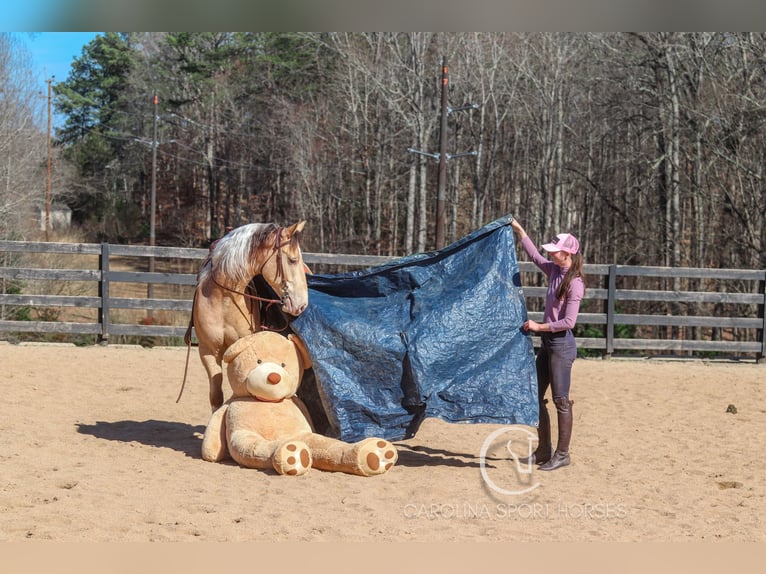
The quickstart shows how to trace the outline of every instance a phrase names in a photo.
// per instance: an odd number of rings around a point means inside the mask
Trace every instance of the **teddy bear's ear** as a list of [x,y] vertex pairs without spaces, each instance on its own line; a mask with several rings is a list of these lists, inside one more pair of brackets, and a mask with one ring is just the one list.
[[297,335],[291,334],[287,337],[295,346],[303,369],[309,369],[312,365],[309,354],[305,345],[301,339]]
[[248,347],[252,342],[251,336],[246,336],[241,338],[236,341],[230,346],[226,350],[222,358],[223,362],[228,363],[232,361]]

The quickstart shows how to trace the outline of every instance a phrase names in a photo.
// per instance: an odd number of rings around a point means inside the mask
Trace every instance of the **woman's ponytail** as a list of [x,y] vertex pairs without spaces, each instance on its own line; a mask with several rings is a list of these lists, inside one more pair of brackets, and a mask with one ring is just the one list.
[[571,255],[571,265],[567,273],[557,291],[557,296],[558,300],[563,300],[566,296],[570,285],[573,279],[580,277],[583,282],[583,286],[585,286],[585,277],[583,271],[583,260],[582,253],[578,251],[577,253]]

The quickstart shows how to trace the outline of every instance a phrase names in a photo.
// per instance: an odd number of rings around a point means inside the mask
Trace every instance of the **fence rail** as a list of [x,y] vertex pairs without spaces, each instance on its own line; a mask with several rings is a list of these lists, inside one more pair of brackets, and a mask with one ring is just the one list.
[[[112,317],[117,310],[178,312],[188,320],[198,264],[209,253],[206,249],[115,245],[111,244],[80,244],[0,241],[0,333],[30,333],[92,335],[103,345],[113,336],[183,337],[187,324],[168,325],[119,322]],[[577,343],[579,348],[594,351],[608,357],[616,352],[719,353],[731,356],[751,356],[759,363],[766,354],[764,335],[766,328],[766,270],[754,270],[652,267],[593,264],[584,267],[588,280],[587,298],[578,317]],[[545,290],[541,275],[531,262],[519,262],[519,269],[530,318],[541,321]],[[376,266],[394,258],[378,256],[303,253],[308,265],[353,268]],[[92,320],[13,319],[10,309],[33,308],[44,316],[46,310],[75,308],[96,310]],[[181,271],[146,272],[117,270],[114,262],[121,258],[162,259],[174,262]],[[117,296],[118,287],[125,284],[137,284],[147,286],[166,286],[186,293],[167,298]],[[25,293],[24,286],[32,283],[58,285],[62,282],[78,282],[88,285],[88,294],[64,295],[49,287],[45,293]],[[88,258],[90,268],[48,268],[39,266],[39,260],[52,255],[57,265],[67,256]],[[533,337],[536,346],[540,339]]]

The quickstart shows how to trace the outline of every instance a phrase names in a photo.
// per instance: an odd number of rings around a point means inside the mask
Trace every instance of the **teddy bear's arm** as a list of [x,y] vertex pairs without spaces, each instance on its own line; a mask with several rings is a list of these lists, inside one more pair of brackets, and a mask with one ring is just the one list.
[[203,437],[202,446],[202,458],[207,461],[216,462],[223,460],[229,457],[227,445],[225,416],[228,409],[228,404],[224,404],[211,415]]

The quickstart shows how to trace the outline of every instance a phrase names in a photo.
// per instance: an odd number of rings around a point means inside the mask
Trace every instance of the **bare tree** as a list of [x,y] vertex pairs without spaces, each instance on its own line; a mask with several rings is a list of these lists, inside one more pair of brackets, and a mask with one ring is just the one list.
[[[450,106],[479,103],[480,109],[449,116],[449,153],[476,150],[476,157],[450,161],[448,184],[450,241],[509,211],[522,217],[536,237],[564,229],[580,234],[589,261],[675,266],[698,265],[764,267],[765,206],[763,177],[766,86],[766,42],[762,33],[325,33],[294,33],[136,34],[136,44],[146,55],[142,71],[124,97],[136,99],[152,85],[162,86],[161,141],[158,171],[162,227],[194,237],[213,234],[244,220],[310,218],[312,249],[397,255],[427,250],[432,244],[437,169],[430,157],[407,152],[407,148],[435,153],[439,131],[439,72],[444,55],[450,63]],[[138,143],[111,161],[103,181],[146,210],[147,145]],[[146,140],[150,112],[122,103],[136,138]]]
[[[44,128],[44,100],[40,88],[36,87],[29,55],[23,45],[9,33],[0,33],[0,236],[7,238],[27,237],[39,229],[28,226],[35,207],[40,208],[45,206],[46,189],[47,137]],[[39,220],[39,211],[35,215]]]

